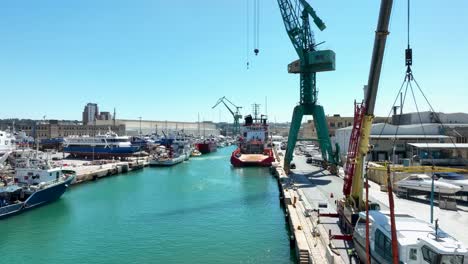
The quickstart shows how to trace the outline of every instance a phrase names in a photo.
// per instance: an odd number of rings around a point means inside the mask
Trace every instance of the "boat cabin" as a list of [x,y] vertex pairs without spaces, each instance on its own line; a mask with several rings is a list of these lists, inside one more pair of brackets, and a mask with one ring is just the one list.
[[[395,219],[398,241],[400,263],[416,264],[419,263],[442,264],[463,264],[468,257],[468,250],[462,243],[445,233],[439,228],[436,229],[433,225],[406,214],[395,214]],[[390,221],[389,213],[385,212],[369,210],[370,243],[372,263],[392,263],[392,255]],[[366,259],[365,241],[366,233],[365,222],[366,224],[366,216],[365,212],[361,212],[354,231],[353,239],[358,255],[362,260]]]

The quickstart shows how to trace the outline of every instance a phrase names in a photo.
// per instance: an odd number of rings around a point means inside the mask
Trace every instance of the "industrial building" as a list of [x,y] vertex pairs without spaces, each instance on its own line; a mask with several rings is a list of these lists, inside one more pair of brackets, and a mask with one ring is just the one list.
[[[417,124],[396,126],[391,124],[379,123],[381,124],[373,124],[370,137],[370,144],[373,146],[368,156],[371,161],[378,161],[393,160],[393,155],[395,155],[395,161],[400,164],[403,159],[414,159],[417,163],[419,154],[421,159],[426,159],[431,157],[431,160],[436,159],[458,159],[452,151],[446,151],[446,149],[450,149],[456,146],[457,138],[446,134],[447,131],[452,128],[439,124]],[[333,139],[334,143],[338,143],[342,160],[344,161],[348,150],[352,127],[338,129]],[[426,143],[432,146],[438,146],[438,148],[433,148],[428,152],[425,147]],[[443,165],[440,161],[438,165]]]
[[121,126],[125,127],[125,134],[130,136],[142,134],[150,134],[155,133],[162,134],[162,132],[180,131],[184,131],[188,135],[200,136],[204,136],[206,137],[211,135],[216,136],[220,134],[220,130],[216,126],[216,124],[210,121],[196,122],[163,121],[147,120],[133,119],[118,119],[114,120],[96,120],[96,125],[101,126]]
[[0,121],[0,130],[5,130],[10,129],[16,131],[23,131],[28,136],[32,137],[37,140],[65,137],[73,135],[94,135],[107,132],[110,129],[120,135],[125,135],[126,130],[124,125],[84,125],[78,121],[56,120],[31,120],[5,119]]

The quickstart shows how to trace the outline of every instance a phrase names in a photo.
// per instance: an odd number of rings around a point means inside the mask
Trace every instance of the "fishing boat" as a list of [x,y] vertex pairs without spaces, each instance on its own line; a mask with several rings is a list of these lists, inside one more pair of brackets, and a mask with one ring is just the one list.
[[[432,189],[432,179],[428,176],[424,174],[413,174],[395,183],[397,187],[399,192],[410,192],[414,194],[418,193],[425,194],[430,193]],[[434,181],[434,192],[442,194],[454,194],[460,191],[461,187],[455,185],[447,182],[439,181]]]
[[180,163],[189,159],[192,151],[190,147],[190,142],[183,134],[177,133],[179,134],[168,137],[165,136],[160,142],[162,144],[158,147],[157,147],[155,152],[152,153],[149,162],[149,166],[172,166]]
[[[450,236],[439,228],[437,221],[434,227],[434,225],[405,214],[395,214],[395,223],[397,234],[399,258],[400,263],[421,264],[425,263],[438,264],[462,264],[468,262],[468,250],[461,242]],[[381,211],[369,210],[369,227],[370,255],[372,263],[381,264],[392,264],[392,252],[390,226],[390,213]],[[353,241],[358,255],[361,260],[367,260],[366,249],[366,212],[361,212],[353,234]]]
[[215,152],[217,149],[217,144],[214,138],[207,138],[209,139],[205,139],[195,144],[197,150],[203,154],[207,154],[213,152]]
[[245,122],[241,130],[241,135],[238,140],[238,148],[232,152],[230,161],[234,167],[257,166],[270,166],[274,160],[272,148],[268,146],[267,142],[268,138],[268,125],[266,116],[262,115],[259,118],[248,115],[245,118]]
[[54,201],[60,198],[66,190],[69,185],[75,180],[76,175],[75,171],[58,168],[52,168],[45,160],[37,160],[29,159],[24,163],[19,163],[15,171],[15,175],[11,184],[3,179],[3,187],[0,187],[0,219],[15,215],[30,209],[38,207]]
[[98,158],[103,157],[126,157],[134,155],[141,148],[138,146],[132,146],[129,136],[118,136],[115,132],[109,131],[106,133],[97,135],[92,137],[88,136],[70,136],[64,139],[64,147],[63,151],[70,154],[75,157],[94,157]]

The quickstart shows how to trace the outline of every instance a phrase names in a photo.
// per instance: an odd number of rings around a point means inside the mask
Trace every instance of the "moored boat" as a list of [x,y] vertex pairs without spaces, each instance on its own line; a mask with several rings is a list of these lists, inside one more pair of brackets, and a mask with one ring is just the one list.
[[[432,189],[432,181],[430,177],[424,174],[413,174],[395,183],[397,187],[399,192],[405,192],[420,193],[424,194],[426,193],[430,193]],[[453,184],[447,182],[439,181],[434,181],[434,192],[442,194],[454,194],[461,190],[462,188]]]
[[[468,253],[467,248],[463,244],[440,229],[436,220],[435,226],[421,220],[405,214],[401,214],[395,213],[395,222],[397,234],[399,257],[399,263],[412,263],[417,264],[421,263],[446,264],[460,264],[467,263]],[[370,255],[372,263],[385,264],[392,264],[392,252],[390,226],[390,214],[386,212],[371,210],[369,212],[369,225]],[[361,212],[354,231],[353,240],[357,254],[361,260],[366,260],[366,212]]]
[[0,156],[1,156],[5,153],[13,151],[15,148],[15,137],[9,132],[0,130]]
[[70,170],[63,170],[59,168],[46,168],[35,167],[31,168],[22,168],[15,174],[14,183],[8,183],[4,180],[4,186],[0,188],[0,219],[21,213],[27,210],[41,206],[54,201],[60,198],[66,190],[69,185],[75,180],[76,173]]
[[207,139],[205,139],[200,142],[196,143],[195,145],[199,152],[200,152],[203,154],[207,154],[213,152],[215,152],[217,149],[217,144],[215,140],[211,138]]
[[71,136],[64,139],[64,147],[63,151],[77,157],[94,157],[98,158],[103,157],[126,157],[134,155],[141,148],[138,146],[132,146],[129,136],[118,136],[115,132],[110,131],[105,134],[100,134],[93,137],[85,136]]
[[161,140],[161,146],[157,147],[155,152],[152,153],[149,162],[149,166],[171,166],[180,163],[189,159],[191,154],[190,141],[186,139],[185,135],[178,134],[177,136],[166,137]]

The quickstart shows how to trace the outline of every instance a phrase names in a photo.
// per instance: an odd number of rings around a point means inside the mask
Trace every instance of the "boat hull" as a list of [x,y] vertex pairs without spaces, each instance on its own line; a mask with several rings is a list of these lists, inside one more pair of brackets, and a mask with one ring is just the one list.
[[196,146],[199,152],[201,152],[203,154],[207,154],[213,152],[215,152],[217,149],[217,145],[214,143],[200,143],[196,144]]
[[265,150],[264,154],[245,154],[241,153],[240,149],[238,147],[232,154],[230,159],[231,163],[234,167],[247,167],[251,166],[258,167],[269,167],[274,161],[273,153],[271,149],[265,149]]
[[149,165],[152,166],[172,166],[180,163],[186,160],[186,155],[182,155],[176,158],[160,160],[158,159],[154,159],[149,161]]
[[64,147],[63,151],[77,157],[92,157],[93,155],[96,157],[127,157],[131,156],[138,151],[139,151],[140,147],[136,146],[132,146],[130,147],[122,147],[106,148],[102,148],[82,147]]
[[42,206],[57,200],[62,196],[68,187],[75,178],[75,176],[71,176],[66,180],[60,183],[35,192],[25,201],[17,204],[14,204],[0,208],[0,219],[2,219],[15,215],[19,214],[28,210]]
[[[404,190],[412,192],[416,194],[417,193],[424,194],[431,193],[431,185],[429,184],[422,185],[424,184],[417,185],[401,183],[397,183],[397,185],[400,190]],[[434,186],[434,191],[435,193],[446,194],[454,194],[458,192],[461,188],[457,186],[449,187],[440,185],[436,182]]]

